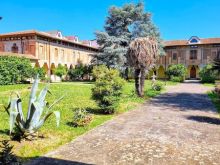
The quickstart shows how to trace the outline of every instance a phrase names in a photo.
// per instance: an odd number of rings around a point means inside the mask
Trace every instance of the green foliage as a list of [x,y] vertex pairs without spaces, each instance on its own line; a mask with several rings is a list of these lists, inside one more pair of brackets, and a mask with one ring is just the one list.
[[90,75],[92,72],[92,65],[86,65],[80,64],[78,65],[74,68],[68,70],[68,75],[71,81],[72,80],[79,80],[84,79],[82,78],[86,75]]
[[8,140],[4,140],[0,143],[2,143],[2,145],[0,145],[1,150],[0,151],[0,165],[21,165],[21,164],[18,160],[16,156],[14,155],[12,151],[13,147],[13,146],[10,145]]
[[33,69],[33,73],[32,77],[35,77],[37,74],[41,80],[45,80],[46,78],[45,79],[46,71],[45,72],[44,68],[36,67],[34,68]]
[[170,80],[173,82],[183,82],[184,80],[184,78],[182,77],[175,76],[171,76]]
[[83,127],[88,125],[92,120],[92,116],[88,114],[88,112],[84,109],[75,109],[74,112],[73,121],[73,125],[76,127],[81,126]]
[[33,71],[30,60],[25,58],[21,58],[9,56],[0,56],[0,85],[16,84],[17,83],[24,81],[32,76]]
[[152,86],[152,89],[156,91],[161,91],[163,88],[163,84],[159,83],[156,83],[156,84]]
[[92,61],[96,64],[103,64],[109,67],[114,68],[120,69],[120,71],[123,71],[127,65],[127,55],[128,47],[131,41],[136,38],[143,37],[155,37],[159,43],[160,50],[163,51],[160,36],[160,34],[158,30],[151,20],[151,14],[145,11],[143,3],[138,3],[136,4],[130,3],[120,7],[113,6],[109,10],[109,14],[106,21],[104,28],[106,32],[96,32],[96,38],[99,45],[101,46],[100,51]]
[[60,63],[56,69],[55,67],[55,75],[60,77],[62,80],[62,76],[67,74],[67,68],[66,67],[61,65]]
[[[51,105],[48,104],[45,100],[46,95],[49,90],[49,85],[45,86],[43,90],[42,90],[37,98],[36,94],[38,89],[38,85],[39,79],[35,79],[35,80],[31,90],[29,103],[28,108],[27,118],[25,120],[24,115],[22,108],[22,101],[19,94],[17,93],[16,92],[16,97],[14,99],[11,94],[10,99],[8,106],[4,108],[8,114],[10,118],[9,120],[10,126],[10,134],[12,133],[13,129],[16,137],[21,138],[28,138],[34,135],[34,133],[40,129],[48,118],[53,114],[55,114],[57,121],[57,127],[59,124],[60,116],[60,112],[58,111],[53,111],[51,110],[53,106],[63,98],[64,97],[62,97],[56,101]],[[16,126],[16,130],[14,127]]]
[[186,67],[182,64],[177,64],[175,65],[170,65],[167,70],[166,73],[171,81],[178,82],[180,82],[184,81],[186,73],[187,73],[187,71]]
[[201,69],[199,73],[202,83],[214,83],[217,75],[215,71],[213,69],[212,65],[208,64],[210,65],[207,65]]
[[103,111],[105,113],[110,113],[108,114],[114,113],[116,109],[122,93],[122,87],[125,82],[124,81],[119,75],[119,73],[117,70],[113,69],[109,69],[105,66],[95,66],[93,70],[93,74],[96,79],[95,86],[92,90],[92,96],[94,100],[96,100]]

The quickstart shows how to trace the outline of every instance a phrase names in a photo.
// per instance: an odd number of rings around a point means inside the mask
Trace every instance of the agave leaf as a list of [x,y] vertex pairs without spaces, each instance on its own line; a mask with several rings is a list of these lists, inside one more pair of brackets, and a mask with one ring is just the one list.
[[59,127],[60,121],[60,113],[61,112],[57,111],[52,112],[55,114],[56,118],[57,127]]
[[31,105],[31,107],[29,117],[29,119],[28,117],[25,124],[25,128],[28,129],[30,127],[30,123],[31,123],[33,117],[36,110],[36,108],[33,102]]
[[36,94],[38,87],[39,79],[38,78],[38,74],[36,78],[37,79],[35,79],[33,84],[31,90],[30,98],[28,106],[28,112],[26,121],[29,120],[31,114],[33,114],[33,112],[30,112],[33,110],[32,105],[33,107],[33,103],[36,99]]
[[50,105],[48,109],[50,110],[52,107],[63,99],[65,95],[61,96],[60,98],[55,101],[54,102],[54,103]]
[[15,124],[18,113],[19,112],[14,111],[10,111],[10,118],[9,122],[10,128],[10,134],[11,134]]
[[48,83],[40,93],[38,97],[37,101],[41,103],[44,103],[45,98],[47,93],[49,90],[48,91],[49,87],[49,85]]
[[22,102],[20,98],[18,99],[17,100],[17,106],[18,116],[18,120],[20,120],[23,125],[24,123],[24,115],[22,109]]
[[46,121],[52,114],[55,114],[56,118],[57,126],[59,126],[60,120],[60,112],[58,111],[53,111],[49,112],[45,115],[43,119],[41,119],[37,125],[35,125],[34,129],[33,127],[34,131],[36,131],[42,127],[42,126]]
[[30,121],[32,126],[35,127],[35,124],[36,126],[38,122],[39,124],[39,121],[43,112],[45,106],[45,103],[43,103],[44,105],[43,105],[39,102],[35,102],[33,103],[35,107],[35,111],[33,115],[32,120]]

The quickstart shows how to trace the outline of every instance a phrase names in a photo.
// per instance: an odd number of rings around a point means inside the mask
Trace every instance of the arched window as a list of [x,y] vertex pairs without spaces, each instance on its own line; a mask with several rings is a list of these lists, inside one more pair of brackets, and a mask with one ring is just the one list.
[[218,50],[217,55],[217,59],[220,60],[220,50]]
[[14,43],[11,49],[12,53],[18,53],[18,45],[17,47],[16,43]]

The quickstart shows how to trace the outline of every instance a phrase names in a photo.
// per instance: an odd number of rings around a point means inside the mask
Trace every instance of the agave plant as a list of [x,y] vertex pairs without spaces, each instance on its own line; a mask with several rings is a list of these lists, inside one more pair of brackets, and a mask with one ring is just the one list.
[[[22,109],[22,102],[21,98],[19,94],[15,92],[12,93],[10,97],[8,106],[4,108],[9,115],[10,135],[16,126],[18,132],[20,136],[25,137],[32,135],[40,129],[48,118],[53,114],[57,117],[56,118],[57,126],[59,126],[60,118],[60,112],[58,111],[53,111],[51,110],[54,105],[60,101],[63,97],[64,96],[61,97],[52,104],[49,107],[49,105],[45,100],[45,98],[47,94],[47,92],[50,93],[49,90],[49,84],[47,84],[37,97],[36,95],[38,87],[39,80],[37,75],[37,78],[35,79],[31,89],[30,98],[28,106],[28,110],[26,120]],[[16,93],[16,97],[12,97],[14,93],[15,95]]]

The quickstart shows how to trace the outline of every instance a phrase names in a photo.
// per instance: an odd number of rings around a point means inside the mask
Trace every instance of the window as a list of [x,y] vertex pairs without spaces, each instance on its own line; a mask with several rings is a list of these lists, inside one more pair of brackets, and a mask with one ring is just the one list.
[[217,55],[217,59],[220,60],[220,50],[218,50]]
[[198,37],[194,36],[192,37],[188,40],[189,45],[190,44],[195,44],[200,43],[200,39]]
[[190,50],[190,60],[196,60],[197,58],[197,50]]
[[172,58],[173,60],[177,60],[177,53],[173,53]]
[[58,50],[59,49],[55,48],[55,52],[54,53],[55,57],[54,58],[55,62],[58,62]]
[[16,43],[14,43],[11,49],[12,53],[18,53],[18,45],[17,47]]
[[45,60],[44,53],[44,47],[41,45],[39,48],[39,57],[41,60]]

